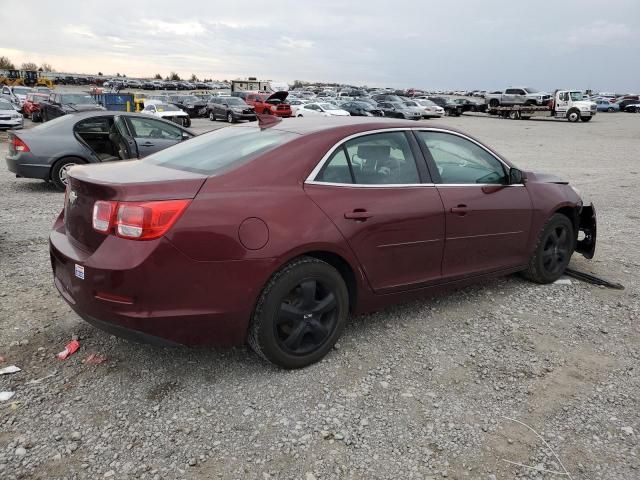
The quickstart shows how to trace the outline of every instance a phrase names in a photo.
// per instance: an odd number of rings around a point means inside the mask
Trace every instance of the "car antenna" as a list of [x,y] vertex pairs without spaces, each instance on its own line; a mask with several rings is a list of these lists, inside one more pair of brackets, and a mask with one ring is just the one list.
[[257,114],[258,124],[261,130],[272,127],[281,122],[282,120],[281,118],[274,115],[266,114]]

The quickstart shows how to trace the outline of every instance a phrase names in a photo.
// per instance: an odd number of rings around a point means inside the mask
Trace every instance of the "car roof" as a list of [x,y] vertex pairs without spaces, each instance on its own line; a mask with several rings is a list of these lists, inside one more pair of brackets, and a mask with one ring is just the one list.
[[[421,126],[428,128],[440,128],[455,131],[449,127],[435,125],[430,122],[428,125],[418,124],[414,121],[409,121],[397,119],[380,119],[380,117],[317,117],[301,117],[288,119],[284,119],[271,128],[303,135],[325,132],[343,133],[347,135],[357,133],[365,132],[371,130],[394,128],[415,128]],[[247,124],[240,124],[233,128],[257,128],[256,123],[249,123]]]

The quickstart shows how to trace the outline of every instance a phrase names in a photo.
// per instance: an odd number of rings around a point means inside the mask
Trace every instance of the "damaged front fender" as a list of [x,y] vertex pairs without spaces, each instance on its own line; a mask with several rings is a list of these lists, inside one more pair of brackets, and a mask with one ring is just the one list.
[[588,259],[592,259],[595,253],[597,228],[596,211],[594,206],[592,203],[587,206],[583,206],[579,213],[579,226],[578,230],[584,234],[583,238],[578,240],[577,242],[575,251],[581,254]]

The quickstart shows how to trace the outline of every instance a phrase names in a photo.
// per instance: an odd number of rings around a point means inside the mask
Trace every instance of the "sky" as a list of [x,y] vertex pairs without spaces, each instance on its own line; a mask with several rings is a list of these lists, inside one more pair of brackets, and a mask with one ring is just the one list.
[[0,56],[8,56],[16,65],[26,61],[50,63],[56,71],[114,75],[121,72],[130,77],[150,77],[159,72],[164,77],[174,70],[184,77],[213,78],[219,80],[251,76],[278,81],[330,81],[358,85],[435,89],[498,89],[510,86],[529,86],[541,89],[572,88],[622,92],[640,92],[640,0],[477,0],[313,1],[304,0],[238,1],[192,0],[185,2],[158,0],[149,1],[37,0],[26,1],[0,0]]

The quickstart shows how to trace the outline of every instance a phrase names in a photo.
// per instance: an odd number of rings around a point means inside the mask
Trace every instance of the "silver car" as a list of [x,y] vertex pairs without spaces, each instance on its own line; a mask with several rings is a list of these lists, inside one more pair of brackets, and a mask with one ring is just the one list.
[[91,111],[62,116],[33,128],[18,132],[9,131],[9,152],[6,158],[7,168],[18,177],[40,179],[51,182],[60,190],[64,190],[66,186],[68,169],[77,164],[97,163],[141,158],[153,153],[194,137],[193,132],[172,122],[140,114],[111,111]]
[[0,98],[0,129],[5,128],[22,128],[24,124],[23,115],[19,112],[17,107],[12,103],[10,101]]

